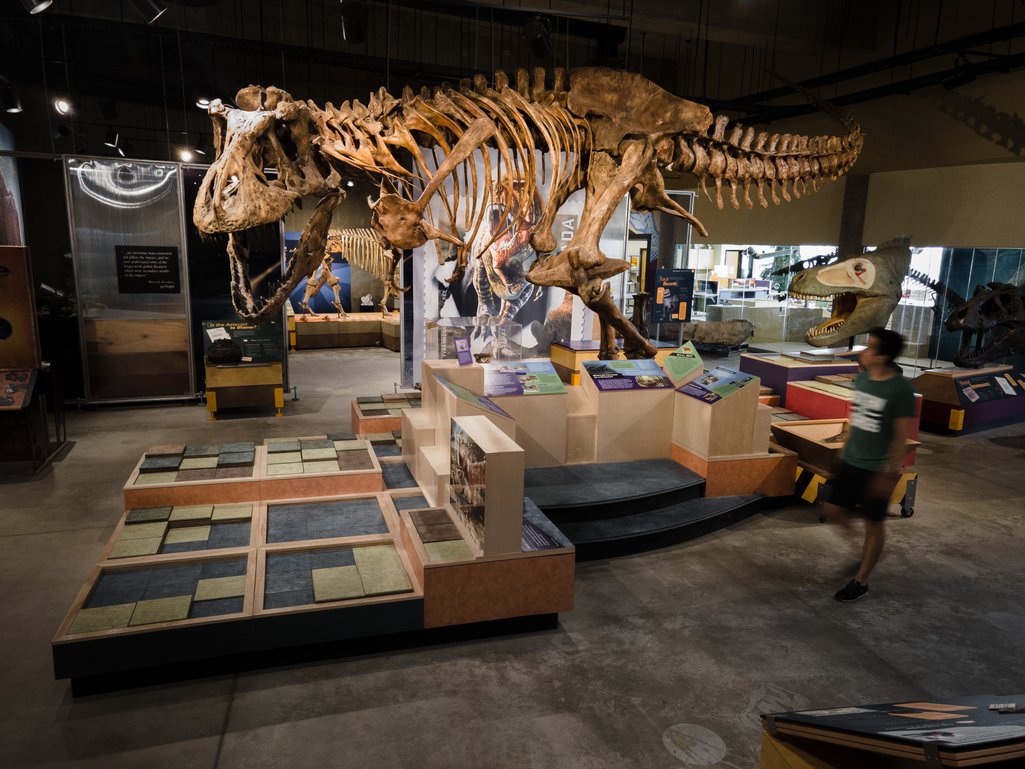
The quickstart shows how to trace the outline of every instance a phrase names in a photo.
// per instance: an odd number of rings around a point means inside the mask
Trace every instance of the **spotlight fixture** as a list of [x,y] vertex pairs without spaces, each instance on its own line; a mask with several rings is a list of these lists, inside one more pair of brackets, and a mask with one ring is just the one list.
[[541,15],[537,15],[528,20],[523,27],[523,36],[526,40],[532,53],[539,58],[547,58],[552,52],[550,39],[551,27],[549,19]]
[[194,158],[193,152],[187,147],[180,150],[179,155],[180,160],[185,163],[191,163]]
[[53,0],[21,0],[23,7],[31,14],[37,14],[43,12],[52,5]]
[[66,99],[59,97],[54,100],[53,105],[56,112],[60,115],[68,115],[72,109],[71,103]]
[[354,182],[351,180],[347,180],[346,185],[347,187],[351,188],[355,186]]
[[210,99],[205,97],[198,97],[195,102],[197,107],[204,110],[208,110],[210,105]]
[[22,105],[19,93],[13,85],[8,84],[4,89],[3,96],[3,104],[5,112],[15,114],[22,112]]
[[53,136],[56,139],[61,139],[69,137],[71,134],[71,127],[65,124],[60,124],[54,129]]
[[340,12],[342,25],[342,38],[344,42],[352,44],[361,44],[365,42],[367,13],[367,4],[365,0],[340,0],[341,8]]
[[209,153],[210,149],[208,140],[201,134],[197,134],[197,143],[194,150],[196,154],[206,157],[205,156]]
[[133,156],[135,152],[134,146],[130,143],[126,142],[123,146],[118,146],[117,151],[121,157],[126,157]]
[[154,0],[130,0],[130,4],[134,7],[137,13],[144,19],[147,24],[152,24],[162,15],[166,12],[167,8]]
[[119,141],[119,132],[114,128],[108,125],[104,140],[104,145],[115,149],[118,147]]

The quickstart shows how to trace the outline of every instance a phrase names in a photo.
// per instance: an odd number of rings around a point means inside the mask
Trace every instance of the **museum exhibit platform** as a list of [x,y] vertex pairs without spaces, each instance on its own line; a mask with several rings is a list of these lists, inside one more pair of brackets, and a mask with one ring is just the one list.
[[[792,495],[796,468],[796,454],[769,444],[769,407],[758,404],[758,378],[719,368],[704,373],[697,357],[697,365],[672,367],[680,387],[653,361],[583,361],[581,384],[544,391],[545,376],[558,376],[547,360],[461,366],[454,360],[423,362],[423,407],[403,413],[403,458],[430,500],[441,499],[449,481],[449,422],[473,415],[486,419],[524,451],[523,494],[545,512],[578,548],[578,557],[620,554],[669,544],[727,525],[755,512],[762,497]],[[702,466],[705,476],[686,463]]]
[[[262,447],[251,443],[209,447],[166,446],[147,451],[126,487],[126,509],[100,559],[52,641],[55,676],[81,682],[149,669],[268,651],[508,620],[551,618],[572,608],[575,558],[571,542],[521,493],[504,493],[517,476],[501,466],[501,453],[482,436],[495,428],[469,420],[465,426],[489,452],[495,478],[475,479],[489,488],[486,524],[477,532],[474,517],[459,516],[451,505],[436,507],[427,500],[398,454],[400,439],[388,432],[361,440],[349,432],[315,439],[268,439]],[[217,479],[176,481],[168,476],[199,471],[218,473],[217,462],[225,457],[225,471],[245,461],[229,496]],[[325,495],[324,484],[336,476],[352,479],[376,478],[377,490]],[[163,474],[162,483],[142,484],[149,495],[137,501],[127,493],[140,476]],[[522,490],[522,451],[509,442],[503,447],[515,466],[518,457]],[[358,468],[328,473],[321,463]],[[183,466],[187,459],[202,459],[207,467]],[[509,441],[499,431],[490,440]]]
[[353,432],[360,434],[391,432],[402,428],[402,410],[420,407],[422,394],[418,391],[407,392],[388,393],[377,395],[362,395],[351,401],[351,423]]
[[306,314],[298,313],[294,314],[294,349],[313,349],[382,346],[390,350],[398,351],[400,346],[400,326],[398,313],[363,312],[344,315],[317,313]]
[[1021,766],[1025,758],[1025,695],[995,694],[923,701],[851,706],[764,715],[759,769],[859,769],[866,766],[884,769],[906,769],[987,766],[1005,769]]
[[996,365],[977,369],[959,368],[933,369],[925,371],[913,380],[914,388],[923,395],[922,424],[925,429],[956,435],[1018,422],[1025,419],[1025,372],[1013,370],[1010,365]]
[[787,384],[792,381],[814,380],[818,376],[849,373],[853,374],[858,372],[858,365],[855,361],[838,360],[817,361],[776,354],[747,353],[740,356],[740,371],[758,376],[764,386],[770,387],[780,398],[779,405],[786,406]]
[[[573,385],[579,385],[581,380],[580,373],[583,361],[597,360],[600,347],[600,342],[596,340],[562,340],[551,343],[550,358],[555,369],[565,383]],[[661,366],[666,356],[677,349],[678,345],[661,341],[648,339],[657,348],[655,359]],[[622,340],[617,340],[617,344],[622,345]]]
[[262,408],[275,409],[275,416],[282,416],[284,404],[283,366],[281,362],[220,365],[215,365],[209,362],[205,363],[206,405],[209,420],[216,420],[218,411],[227,408]]

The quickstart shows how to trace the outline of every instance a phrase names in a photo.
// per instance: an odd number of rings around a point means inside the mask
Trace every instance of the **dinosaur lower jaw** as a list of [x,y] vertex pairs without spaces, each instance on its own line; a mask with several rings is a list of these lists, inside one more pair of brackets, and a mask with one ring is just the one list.
[[[897,302],[885,297],[856,295],[849,293],[833,294],[833,304],[831,317],[823,323],[807,331],[805,335],[805,342],[817,347],[827,347],[842,343],[854,336],[865,333],[874,327],[885,325]],[[790,293],[790,295],[800,298],[821,300],[827,298]]]
[[1014,353],[1014,338],[1017,334],[1025,343],[1025,330],[1011,330],[986,344],[985,339],[989,330],[974,331],[966,328],[963,332],[961,346],[952,361],[958,366],[970,368],[979,366]]

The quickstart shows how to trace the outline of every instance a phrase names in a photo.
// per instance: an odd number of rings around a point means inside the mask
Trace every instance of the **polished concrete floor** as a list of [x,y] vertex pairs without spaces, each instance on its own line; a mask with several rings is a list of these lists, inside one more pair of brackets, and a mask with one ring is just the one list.
[[860,540],[833,526],[821,524],[807,505],[768,510],[728,530],[657,552],[578,565],[576,604],[554,630],[282,666],[73,698],[67,681],[53,680],[49,642],[112,532],[121,512],[121,487],[144,448],[155,443],[248,440],[348,429],[350,399],[357,393],[392,391],[398,356],[385,350],[301,352],[290,357],[300,401],[287,403],[286,417],[246,416],[210,423],[199,405],[74,411],[69,417],[70,453],[38,478],[0,482],[0,576],[6,616],[0,627],[0,767],[400,767],[756,767],[761,712],[985,693],[1024,692],[1025,612],[1021,583],[1025,532],[1025,425],[954,438],[925,435],[916,515],[888,524],[890,540],[867,599],[852,605],[837,604],[831,594],[853,574]]

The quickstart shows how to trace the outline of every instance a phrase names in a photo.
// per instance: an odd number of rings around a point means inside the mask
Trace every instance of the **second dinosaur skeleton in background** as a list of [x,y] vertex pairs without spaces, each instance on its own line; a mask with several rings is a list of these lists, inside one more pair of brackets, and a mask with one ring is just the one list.
[[301,304],[306,312],[311,312],[308,302],[326,283],[330,284],[335,296],[334,305],[341,317],[346,314],[340,303],[338,281],[330,272],[331,254],[340,253],[350,265],[368,272],[384,284],[383,296],[380,304],[381,312],[386,315],[391,313],[387,303],[390,298],[408,290],[398,288],[399,281],[397,273],[401,260],[394,250],[386,249],[372,230],[365,228],[349,229],[329,229],[326,241],[322,266],[309,277],[306,295]]
[[[598,239],[625,194],[638,211],[660,211],[684,219],[706,236],[705,226],[666,194],[663,169],[693,174],[704,188],[712,181],[717,205],[722,208],[724,183],[732,206],[752,205],[752,187],[759,205],[787,200],[845,173],[858,158],[863,142],[860,126],[846,114],[826,108],[847,132],[842,136],[771,135],[737,125],[729,130],[726,116],[714,117],[707,107],[673,95],[638,74],[595,68],[553,72],[550,84],[540,67],[531,75],[519,69],[513,82],[500,71],[491,83],[483,76],[417,94],[407,88],[399,99],[381,88],[365,105],[357,101],[321,107],[273,87],[250,86],[238,92],[235,109],[215,100],[210,106],[217,156],[200,186],[192,218],[202,233],[229,232],[233,303],[241,318],[261,319],[277,312],[292,289],[321,259],[333,212],[344,195],[345,179],[362,172],[381,184],[381,196],[371,203],[371,225],[387,249],[414,249],[435,238],[458,245],[461,263],[466,245],[474,241],[488,213],[488,187],[496,175],[523,179],[526,187],[519,191],[526,202],[542,189],[543,209],[529,240],[538,257],[525,277],[535,285],[561,287],[578,296],[602,320],[600,359],[617,357],[616,335],[622,336],[627,357],[654,357],[656,350],[619,311],[604,280],[628,269],[627,261],[605,257]],[[263,303],[253,298],[244,251],[237,246],[234,233],[279,220],[306,194],[320,198],[275,294]],[[558,211],[579,188],[588,191],[577,229],[562,251],[551,230]],[[262,169],[275,167],[278,178],[269,180]]]

